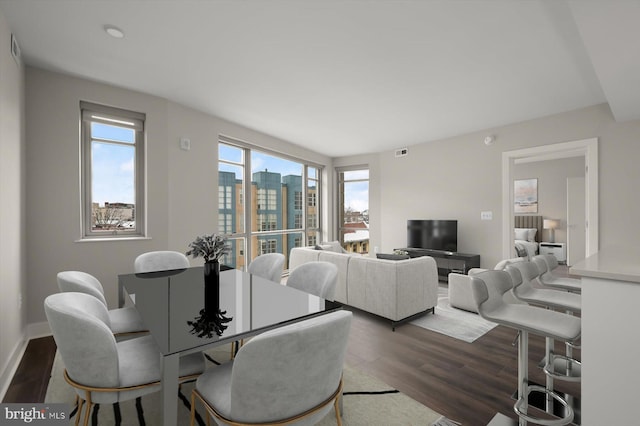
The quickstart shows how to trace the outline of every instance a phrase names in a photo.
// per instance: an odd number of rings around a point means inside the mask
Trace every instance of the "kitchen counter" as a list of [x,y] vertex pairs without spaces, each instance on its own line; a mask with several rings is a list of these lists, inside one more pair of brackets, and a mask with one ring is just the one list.
[[640,343],[638,327],[640,323],[640,262],[640,252],[637,248],[612,247],[604,249],[571,267],[569,273],[582,277],[582,349],[581,422],[582,426],[625,425],[638,424],[637,398],[638,380],[640,380]]
[[600,278],[640,283],[640,250],[635,248],[617,247],[610,247],[599,252],[578,263],[570,268],[570,274],[576,275],[584,277]]

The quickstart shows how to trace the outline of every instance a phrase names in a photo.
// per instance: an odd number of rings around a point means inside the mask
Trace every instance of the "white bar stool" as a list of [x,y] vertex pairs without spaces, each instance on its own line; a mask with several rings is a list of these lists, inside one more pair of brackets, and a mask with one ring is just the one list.
[[541,272],[537,280],[544,286],[576,293],[581,293],[582,287],[580,279],[565,277],[559,277],[554,274],[553,270],[558,267],[558,263],[556,257],[550,254],[546,255],[541,255],[534,256],[532,260]]
[[[518,398],[514,406],[514,410],[519,417],[521,426],[525,425],[530,422],[546,426],[566,425],[572,422],[574,417],[574,411],[567,401],[555,392],[542,386],[529,384],[528,377],[528,334],[532,333],[543,337],[566,342],[576,342],[581,336],[581,324],[580,319],[563,313],[532,306],[505,302],[502,296],[513,288],[511,275],[505,271],[490,270],[470,277],[473,283],[473,293],[480,315],[490,321],[518,330],[520,334],[518,345]],[[540,392],[556,400],[564,407],[565,416],[558,419],[534,417],[528,414],[528,397],[531,392]]]
[[[565,312],[570,315],[581,312],[581,295],[549,288],[535,288],[532,284],[541,273],[535,263],[529,262],[521,262],[507,266],[506,271],[511,275],[513,287],[512,292],[517,299],[532,305],[544,307]],[[573,358],[572,348],[576,345],[567,343],[565,355],[554,354],[554,340],[548,337],[545,339],[546,345],[545,363],[546,385],[547,390],[553,390],[553,384],[554,376],[566,381],[579,382],[581,378],[581,363]],[[553,413],[553,399],[547,396],[546,403],[547,412]]]

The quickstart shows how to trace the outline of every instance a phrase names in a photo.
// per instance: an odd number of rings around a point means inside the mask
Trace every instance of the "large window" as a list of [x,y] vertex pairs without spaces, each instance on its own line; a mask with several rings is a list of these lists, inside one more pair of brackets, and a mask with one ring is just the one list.
[[363,168],[343,169],[338,170],[338,209],[339,225],[338,234],[341,242],[343,246],[347,251],[365,254],[369,252],[369,169]]
[[320,198],[317,194],[320,187],[320,167],[298,159],[255,148],[247,144],[222,138],[219,142],[219,215],[220,231],[230,235],[232,243],[232,252],[225,260],[227,265],[243,269],[249,262],[260,254],[277,252],[285,254],[288,263],[288,256],[291,248],[303,245],[316,245],[320,231],[319,224]]
[[144,114],[89,103],[81,102],[82,176],[83,238],[106,237],[111,238],[141,236],[145,234],[144,221],[144,128],[145,118]]

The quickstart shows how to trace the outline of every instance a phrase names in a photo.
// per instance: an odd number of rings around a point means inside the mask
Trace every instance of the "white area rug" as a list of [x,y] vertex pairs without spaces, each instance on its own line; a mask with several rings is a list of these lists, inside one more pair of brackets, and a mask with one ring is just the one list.
[[[344,368],[343,426],[430,425],[447,425],[446,418],[379,380],[350,367]],[[45,399],[48,403],[56,402],[67,403],[72,408],[75,396],[73,389],[66,383],[63,377],[64,366],[58,353],[56,355]],[[146,424],[151,426],[160,424],[159,393],[143,396],[142,403]],[[178,426],[188,425],[190,409],[190,393],[193,388],[193,383],[183,385],[179,398]],[[130,426],[139,425],[134,401],[127,401],[120,404],[122,415],[122,426]],[[97,415],[98,426],[111,426],[115,424],[112,406],[106,405],[99,408]],[[229,347],[208,352],[213,358],[223,362],[229,360]],[[319,426],[332,426],[336,424],[335,414],[333,410],[319,423]],[[196,425],[204,425],[204,410],[197,404],[197,410],[200,415]],[[214,364],[208,362],[208,368],[215,368]],[[71,424],[75,423],[75,417],[72,417]]]
[[440,286],[438,290],[438,301],[434,314],[428,314],[417,319],[410,323],[466,342],[471,343],[486,333],[494,328],[497,324],[486,320],[482,318],[477,314],[452,307],[449,302],[448,292],[448,288]]

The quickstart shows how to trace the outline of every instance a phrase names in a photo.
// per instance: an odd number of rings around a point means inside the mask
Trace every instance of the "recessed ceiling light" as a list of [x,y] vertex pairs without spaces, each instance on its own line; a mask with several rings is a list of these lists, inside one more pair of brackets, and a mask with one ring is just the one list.
[[124,38],[124,32],[120,29],[112,25],[105,25],[104,28],[105,32],[111,36],[115,38]]

